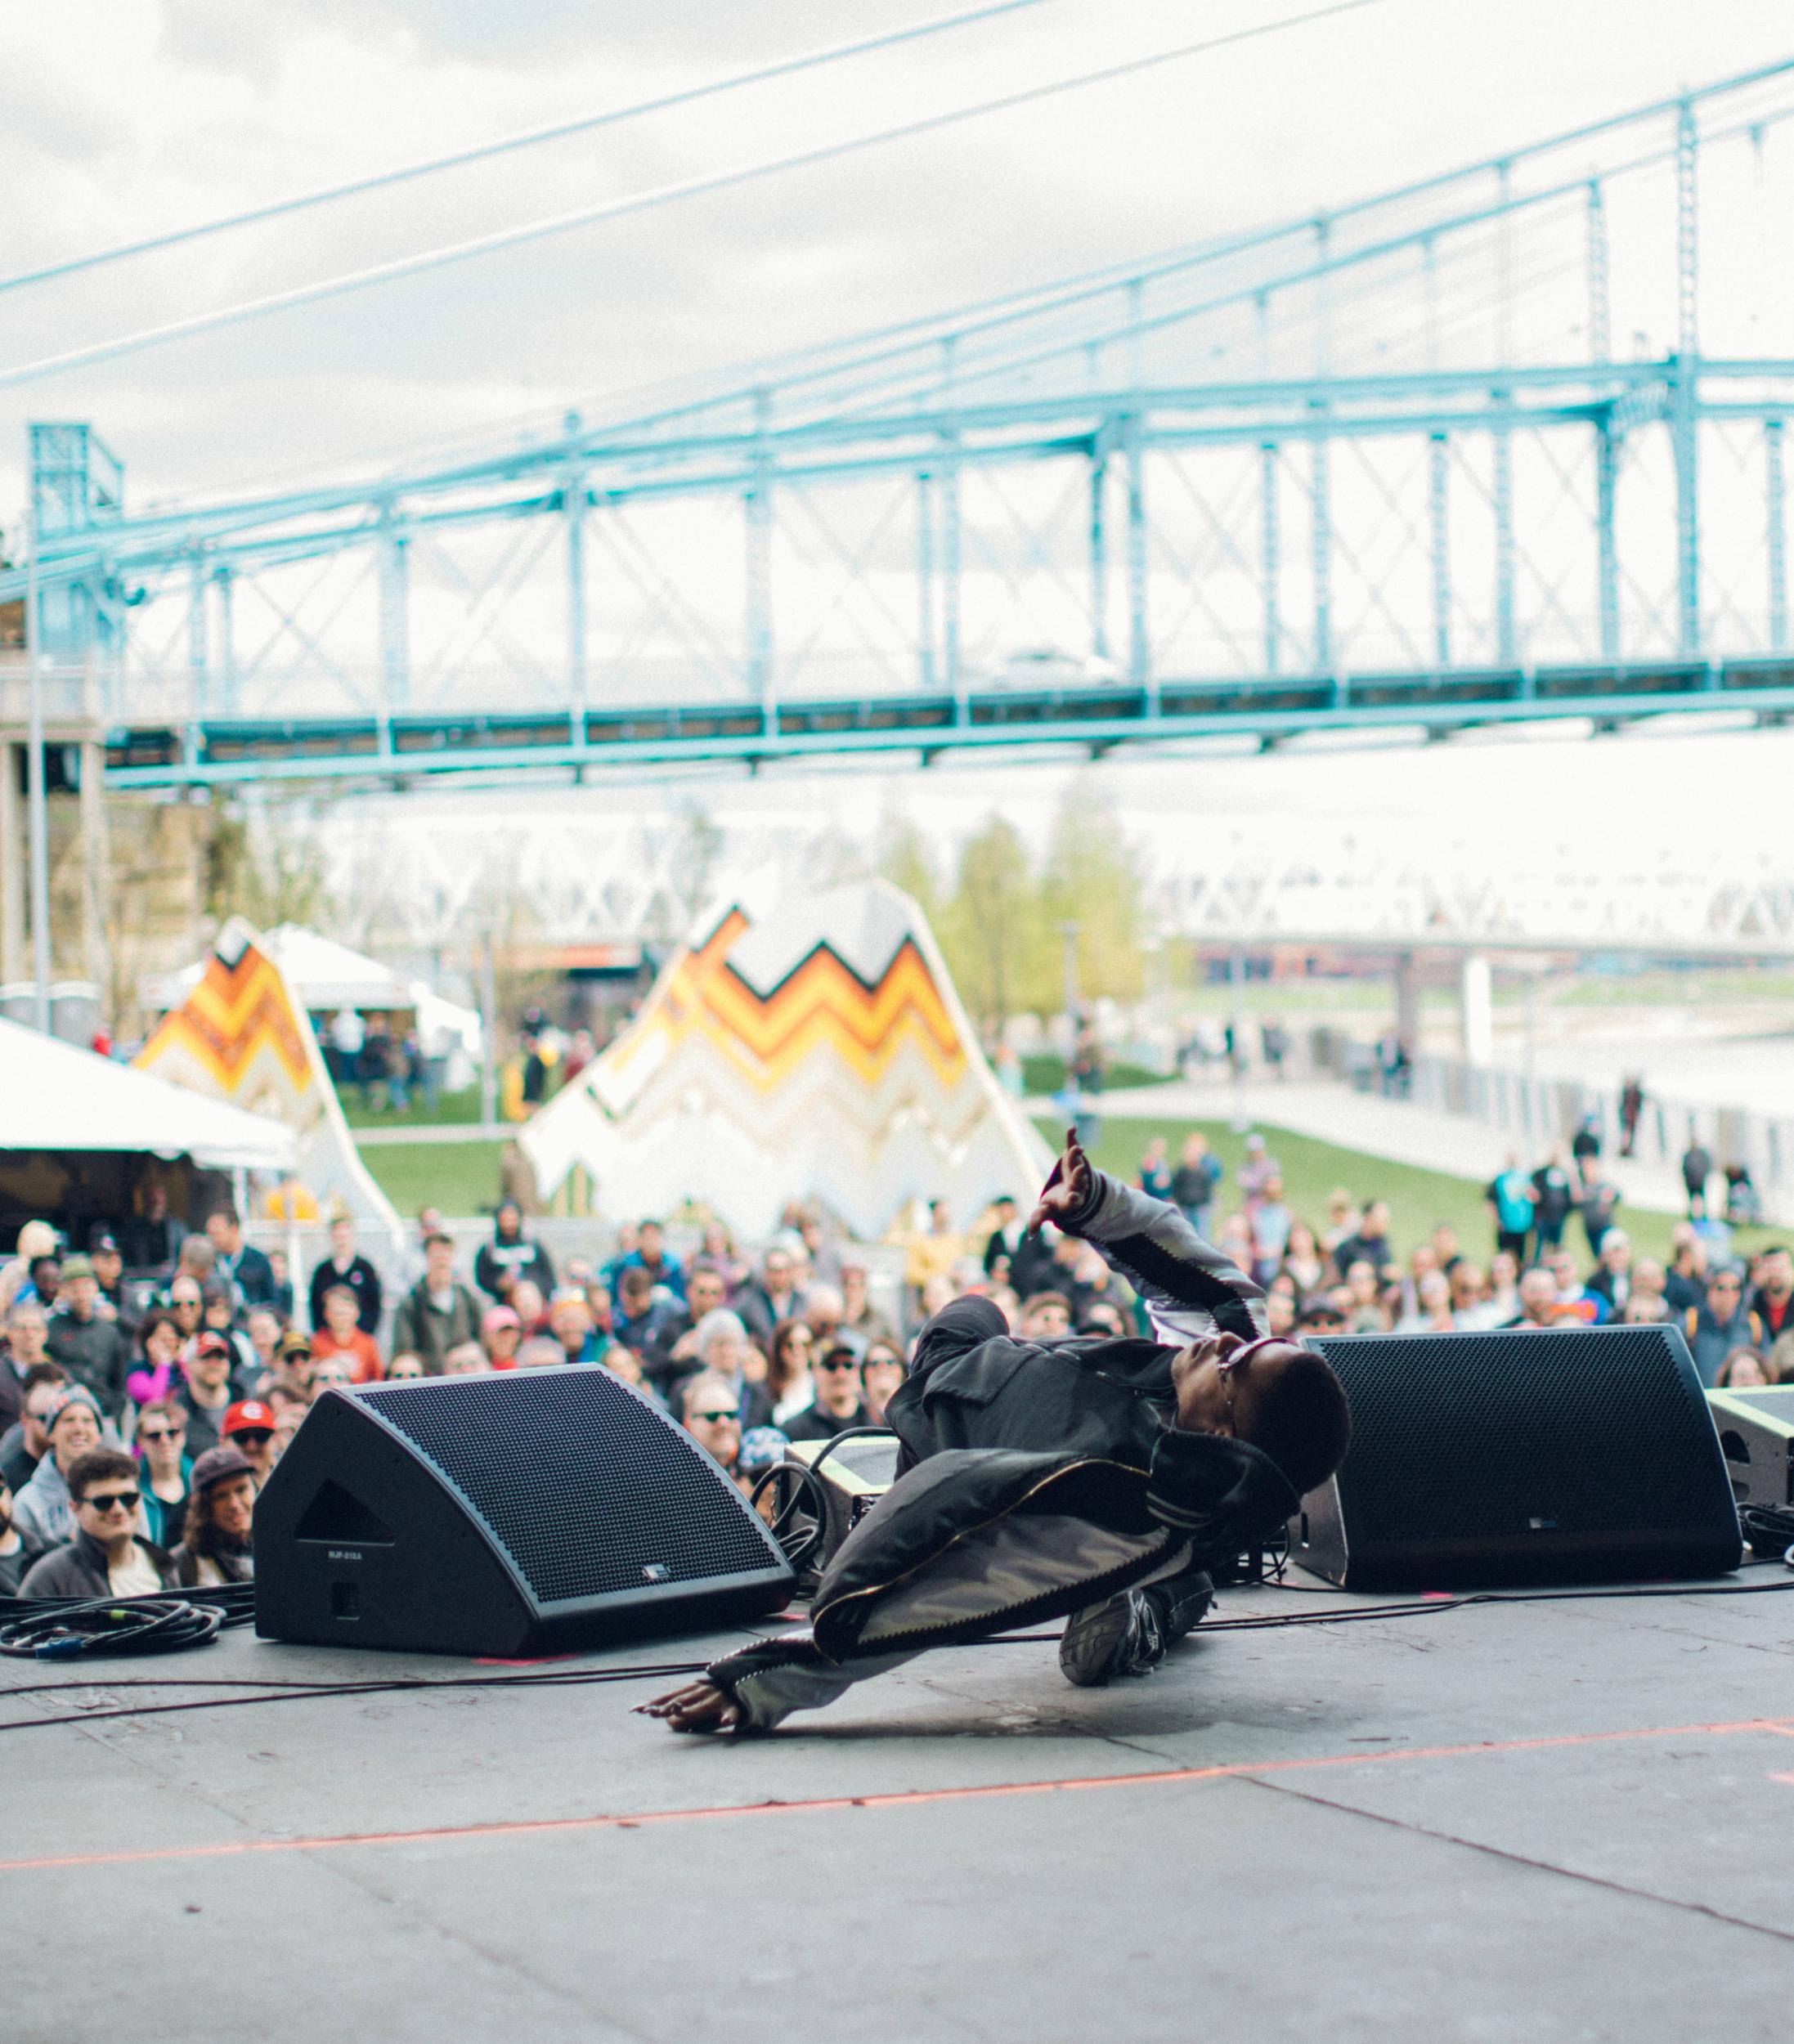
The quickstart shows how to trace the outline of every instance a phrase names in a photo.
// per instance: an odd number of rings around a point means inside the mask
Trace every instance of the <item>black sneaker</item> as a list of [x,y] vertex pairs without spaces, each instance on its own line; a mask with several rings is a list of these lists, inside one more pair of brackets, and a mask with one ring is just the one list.
[[1143,1675],[1164,1656],[1166,1641],[1162,1614],[1149,1591],[1131,1590],[1074,1614],[1060,1642],[1059,1658],[1062,1673],[1076,1687],[1101,1687],[1121,1675]]

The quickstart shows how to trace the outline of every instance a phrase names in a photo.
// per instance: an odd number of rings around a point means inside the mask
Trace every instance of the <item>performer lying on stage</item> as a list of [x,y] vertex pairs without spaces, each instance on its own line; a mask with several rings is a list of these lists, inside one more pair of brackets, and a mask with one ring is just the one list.
[[807,1631],[757,1642],[712,1664],[702,1679],[637,1708],[679,1732],[766,1729],[925,1651],[1072,1614],[1059,1650],[1062,1672],[1080,1687],[1146,1671],[1204,1616],[1213,1594],[1205,1568],[1269,1537],[1343,1459],[1351,1427],[1343,1388],[1321,1356],[1266,1334],[1263,1291],[1191,1229],[1175,1208],[1095,1171],[1070,1133],[1032,1220],[1089,1239],[1140,1295],[1162,1340],[1105,1338],[1016,1340],[989,1299],[957,1299],[930,1320],[918,1339],[910,1373],[885,1414],[903,1445],[898,1481],[845,1541],[821,1578]]

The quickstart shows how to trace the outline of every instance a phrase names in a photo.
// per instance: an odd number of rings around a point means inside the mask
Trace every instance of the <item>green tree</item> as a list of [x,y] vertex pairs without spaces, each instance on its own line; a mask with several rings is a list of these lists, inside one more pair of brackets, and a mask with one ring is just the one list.
[[291,818],[277,809],[262,821],[261,827],[240,811],[227,811],[218,817],[206,848],[204,904],[208,916],[220,926],[233,916],[242,916],[254,929],[266,931],[288,921],[316,928],[327,925],[334,909],[321,846],[311,830],[291,827]]
[[880,828],[875,857],[876,872],[904,890],[922,906],[931,925],[937,925],[942,908],[940,877],[930,847],[914,820],[899,812],[887,812]]
[[1051,1011],[1054,935],[1025,844],[1007,818],[994,815],[960,847],[954,894],[940,918],[940,942],[966,1006],[991,1035],[1016,1013]]
[[[1106,997],[1125,1002],[1139,999],[1143,984],[1144,880],[1137,853],[1127,839],[1111,799],[1087,779],[1070,785],[1053,821],[1041,887],[1043,912],[1056,932],[1065,923],[1076,923],[1079,996],[1087,1000]],[[1062,1006],[1062,993],[1044,1011]]]

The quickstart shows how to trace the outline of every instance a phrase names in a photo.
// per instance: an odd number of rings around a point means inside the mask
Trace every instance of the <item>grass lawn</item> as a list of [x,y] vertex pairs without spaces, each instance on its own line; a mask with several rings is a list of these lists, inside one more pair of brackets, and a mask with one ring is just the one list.
[[[1395,1244],[1404,1254],[1442,1220],[1455,1227],[1467,1253],[1485,1259],[1492,1248],[1491,1227],[1479,1181],[1384,1160],[1266,1124],[1261,1129],[1282,1168],[1288,1199],[1295,1213],[1318,1229],[1324,1224],[1327,1194],[1343,1186],[1358,1199],[1379,1195],[1391,1204]],[[464,1217],[491,1209],[499,1198],[500,1142],[475,1141],[382,1145],[365,1149],[362,1159],[401,1214],[409,1217],[428,1204],[450,1215]],[[1166,1137],[1173,1152],[1191,1127],[1200,1127],[1227,1168],[1220,1208],[1224,1214],[1239,1205],[1233,1180],[1244,1154],[1244,1141],[1223,1122],[1115,1117],[1104,1118],[1094,1158],[1104,1169],[1132,1180],[1146,1142],[1155,1134]],[[1661,1257],[1667,1254],[1671,1216],[1622,1208],[1619,1214],[1640,1253]],[[1761,1229],[1739,1231],[1735,1241],[1739,1250],[1755,1249],[1780,1235]],[[1058,1125],[1043,1118],[1038,1124],[1047,1141],[1056,1147],[1063,1134]],[[1580,1254],[1584,1246],[1579,1224],[1572,1218],[1568,1237]]]
[[426,1110],[420,1093],[415,1096],[408,1110],[400,1114],[384,1105],[374,1108],[365,1105],[360,1087],[340,1087],[338,1096],[350,1127],[394,1128],[479,1123],[480,1118],[480,1087],[476,1084],[462,1091],[439,1094],[434,1110]]
[[451,1217],[469,1217],[495,1207],[500,1196],[500,1141],[474,1139],[464,1141],[371,1145],[360,1152],[363,1162],[403,1217],[413,1217],[423,1206],[433,1205]]
[[[1402,1254],[1428,1236],[1437,1221],[1450,1223],[1467,1253],[1484,1261],[1493,1249],[1492,1222],[1482,1196],[1482,1182],[1373,1157],[1264,1123],[1259,1128],[1282,1168],[1286,1198],[1294,1213],[1319,1230],[1325,1226],[1326,1195],[1337,1186],[1344,1186],[1359,1200],[1381,1196],[1391,1205],[1393,1242]],[[1093,1159],[1104,1170],[1133,1180],[1146,1144],[1155,1135],[1166,1137],[1173,1159],[1182,1138],[1192,1127],[1200,1128],[1225,1165],[1227,1176],[1218,1210],[1224,1215],[1240,1204],[1234,1179],[1244,1154],[1244,1140],[1224,1122],[1115,1118],[1103,1119]],[[1673,1216],[1621,1207],[1617,1217],[1641,1255],[1666,1257]],[[1754,1249],[1780,1237],[1772,1230],[1739,1230],[1733,1240],[1739,1252]],[[1572,1216],[1566,1238],[1580,1256],[1586,1251],[1580,1222]],[[1043,1119],[1038,1123],[1047,1141],[1056,1146],[1064,1132]]]

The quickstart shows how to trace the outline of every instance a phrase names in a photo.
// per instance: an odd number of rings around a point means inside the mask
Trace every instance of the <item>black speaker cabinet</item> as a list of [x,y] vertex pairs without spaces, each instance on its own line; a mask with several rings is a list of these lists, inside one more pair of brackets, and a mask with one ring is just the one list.
[[1737,1502],[1784,1511],[1794,1507],[1794,1385],[1709,1391],[1707,1397]]
[[1336,1477],[1307,1498],[1291,1527],[1291,1558],[1343,1587],[1429,1589],[1715,1576],[1736,1568],[1742,1550],[1730,1481],[1698,1377],[1679,1329],[1650,1326],[1393,1336],[1324,1337],[1312,1342],[1342,1378],[1352,1406],[1353,1441]]
[[321,1396],[258,1497],[255,1517],[257,1632],[272,1639],[509,1657],[620,1641],[652,1631],[699,1629],[772,1613],[789,1601],[794,1579],[781,1549],[716,1464],[651,1401],[601,1366],[576,1366],[423,1379]]

